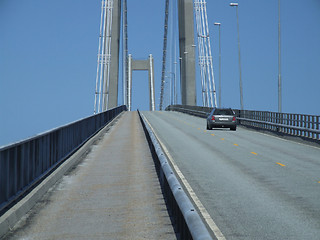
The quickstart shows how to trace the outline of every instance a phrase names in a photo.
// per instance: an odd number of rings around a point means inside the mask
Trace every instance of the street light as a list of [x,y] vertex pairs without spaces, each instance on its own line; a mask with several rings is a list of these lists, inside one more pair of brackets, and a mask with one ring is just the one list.
[[237,24],[238,40],[238,49],[239,55],[238,53],[239,57],[239,74],[240,78],[239,82],[240,90],[240,100],[241,110],[245,109],[244,108],[243,103],[243,94],[242,85],[241,68],[241,61],[240,46],[240,42],[239,25],[238,8],[238,3],[230,3],[231,8],[232,7],[236,7]]
[[164,77],[169,78],[170,78],[170,104],[172,105],[176,104],[175,99],[175,94],[176,96],[175,90],[176,92],[175,87],[175,80],[176,82],[175,73],[173,72],[168,72],[166,73],[172,74],[173,78],[173,82],[172,79],[172,77],[166,76]]
[[172,97],[171,104],[176,104],[176,77],[175,72],[169,72],[167,73],[172,74],[173,78],[172,85],[171,83],[172,87]]
[[221,38],[220,29],[221,23],[217,22],[215,22],[214,25],[219,26],[219,108],[221,108],[221,44],[220,46]]
[[177,68],[176,70],[178,62],[176,60],[174,63],[174,92],[173,90],[174,94],[174,104],[177,104],[177,81],[176,76]]
[[280,16],[280,0],[278,0],[278,112],[281,113],[282,111],[282,90],[281,73],[281,33]]
[[169,79],[169,81],[166,81],[164,82],[169,84],[169,104],[172,105],[172,78],[170,76],[164,75],[166,76],[164,77]]

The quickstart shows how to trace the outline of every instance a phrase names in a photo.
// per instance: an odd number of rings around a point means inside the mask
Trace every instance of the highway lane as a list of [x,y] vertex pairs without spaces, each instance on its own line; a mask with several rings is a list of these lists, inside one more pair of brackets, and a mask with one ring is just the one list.
[[205,130],[206,123],[203,119],[176,112],[142,112],[150,123],[161,141],[165,146],[201,202],[226,239],[320,239],[320,148],[285,140],[280,138],[239,127],[236,132],[223,129],[217,129],[209,131]]

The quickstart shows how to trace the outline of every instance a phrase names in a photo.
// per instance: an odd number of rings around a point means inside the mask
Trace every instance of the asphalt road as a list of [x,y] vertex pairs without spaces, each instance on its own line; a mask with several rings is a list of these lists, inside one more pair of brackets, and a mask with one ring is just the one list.
[[114,125],[107,129],[100,140],[93,146],[87,156],[76,166],[51,188],[48,192],[27,215],[18,222],[15,227],[3,239],[21,239],[44,240],[62,239],[73,240],[92,239],[101,240],[108,239],[117,240],[128,239],[132,240],[151,239],[177,239],[166,207],[150,150],[137,112],[125,112]]
[[282,139],[274,136],[239,127],[236,132],[224,129],[205,130],[207,120],[175,112],[142,112],[151,124],[157,135],[168,151],[205,208],[226,239],[320,239],[320,148]]

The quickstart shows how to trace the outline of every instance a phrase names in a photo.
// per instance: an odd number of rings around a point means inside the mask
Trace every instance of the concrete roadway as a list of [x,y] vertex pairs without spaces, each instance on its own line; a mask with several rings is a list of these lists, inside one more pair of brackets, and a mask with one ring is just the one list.
[[316,239],[320,240],[320,148],[291,141],[239,127],[235,132],[228,129],[216,129],[209,131],[205,130],[207,120],[175,112],[142,112],[151,124],[157,135],[184,176],[194,192],[211,217],[210,227],[214,223],[223,234],[218,239]]
[[8,239],[109,239],[177,239],[168,214],[148,144],[145,137],[137,112],[125,112],[120,118],[115,125],[108,129],[98,144],[93,146],[90,152],[79,165],[61,179],[43,198],[15,227],[4,239]]

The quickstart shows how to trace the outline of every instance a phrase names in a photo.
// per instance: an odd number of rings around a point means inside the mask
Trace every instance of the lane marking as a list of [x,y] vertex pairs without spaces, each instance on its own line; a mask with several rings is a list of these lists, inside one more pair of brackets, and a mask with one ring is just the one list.
[[147,120],[145,116],[144,118],[153,132],[155,136],[172,165],[174,169],[178,175],[189,194],[199,210],[199,211],[203,218],[218,240],[226,240],[226,239],[218,227],[209,214],[206,209],[198,198],[188,182],[176,164],[166,147],[159,138],[152,127],[148,120]]
[[277,164],[284,167],[285,165],[278,162],[275,163]]
[[258,155],[258,154],[254,152],[250,152],[253,153],[251,154]]
[[235,146],[240,146],[237,144],[232,144]]
[[226,140],[224,138],[220,138],[222,140]]
[[211,134],[211,136],[215,136],[215,134]]

